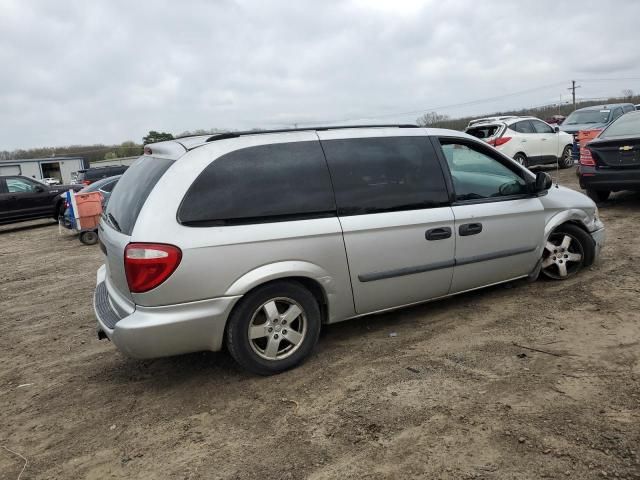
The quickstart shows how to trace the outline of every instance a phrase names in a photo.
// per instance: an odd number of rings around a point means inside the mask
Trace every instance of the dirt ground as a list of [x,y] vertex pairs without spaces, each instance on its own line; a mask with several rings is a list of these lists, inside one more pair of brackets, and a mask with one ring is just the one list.
[[[37,222],[0,227],[0,445],[27,458],[28,463],[21,479],[131,478],[146,479],[432,479],[640,478],[640,195],[619,193],[599,208],[608,230],[608,243],[599,264],[564,282],[519,282],[391,313],[326,327],[312,358],[299,368],[272,378],[259,378],[240,371],[225,353],[204,353],[150,361],[137,361],[123,357],[109,342],[97,340],[91,304],[96,270],[101,263],[100,249],[81,245],[76,238],[59,235],[57,225]],[[0,479],[17,479],[25,462],[17,455],[0,447]],[[573,169],[560,172],[561,183],[577,188]]]

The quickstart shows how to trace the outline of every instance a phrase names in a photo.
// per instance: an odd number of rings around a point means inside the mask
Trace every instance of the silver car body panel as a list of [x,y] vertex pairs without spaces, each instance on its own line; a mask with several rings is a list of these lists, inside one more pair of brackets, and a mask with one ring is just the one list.
[[100,239],[106,251],[105,262],[106,270],[105,274],[108,280],[107,284],[109,289],[118,291],[116,297],[120,300],[119,304],[127,303],[134,306],[134,299],[129,290],[124,268],[124,251],[127,244],[131,242],[131,237],[117,231],[106,223],[104,220],[101,220],[98,231]]
[[452,208],[446,207],[424,210],[415,210],[340,217],[347,253],[357,314],[365,313],[447,294],[451,283],[455,245],[454,237],[436,241],[427,241],[425,237],[426,231],[435,228],[454,228]]
[[[530,198],[465,205],[457,205],[453,207],[456,228],[455,253],[456,262],[451,291],[458,292],[497,282],[502,279],[515,277],[528,274],[533,270],[542,253],[544,224],[544,208],[538,196]],[[481,223],[482,231],[478,234],[466,236],[460,235],[460,226],[471,223]]]
[[[535,269],[547,237],[556,226],[567,221],[578,222],[591,232],[599,251],[604,241],[604,231],[596,215],[595,203],[582,194],[555,185],[544,195],[513,200],[454,205],[439,208],[243,225],[204,227],[187,227],[177,222],[177,212],[185,193],[201,172],[216,158],[238,149],[274,143],[388,136],[437,136],[461,138],[486,147],[484,142],[460,132],[436,129],[360,128],[322,131],[309,131],[248,135],[205,143],[206,137],[182,141],[181,146],[151,144],[154,157],[159,152],[177,158],[153,188],[142,208],[130,236],[118,232],[105,222],[101,223],[100,237],[107,252],[105,265],[98,273],[98,283],[107,287],[109,308],[121,319],[111,329],[96,306],[99,327],[123,351],[132,356],[146,358],[202,350],[220,350],[226,322],[235,304],[249,291],[269,281],[294,277],[316,282],[323,292],[327,308],[325,322],[332,323],[367,314],[431,300],[527,276]],[[148,292],[130,294],[124,271],[124,247],[131,242],[168,243],[182,249],[182,259],[177,269],[164,283]],[[451,228],[451,238],[428,242],[424,236],[428,229]],[[483,231],[477,235],[461,236],[458,227],[471,221],[483,223]],[[517,166],[525,177],[534,178],[529,171]]]

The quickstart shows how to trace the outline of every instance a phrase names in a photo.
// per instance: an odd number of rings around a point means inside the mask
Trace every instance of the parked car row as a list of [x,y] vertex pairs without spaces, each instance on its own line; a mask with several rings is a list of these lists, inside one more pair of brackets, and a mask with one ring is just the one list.
[[[405,126],[313,129],[272,132],[241,132],[185,138],[145,146],[145,155],[132,165],[115,186],[98,229],[106,263],[98,271],[94,302],[100,338],[110,338],[119,349],[132,357],[147,358],[226,348],[240,365],[258,374],[272,374],[294,367],[311,354],[322,325],[448,296],[519,278],[535,279],[540,272],[552,279],[567,279],[596,260],[604,242],[604,229],[592,199],[572,190],[553,185],[545,172],[535,174],[479,138],[456,131]],[[517,133],[511,120],[501,120],[498,128]]]
[[[545,122],[533,117],[504,116],[476,119],[469,122],[466,132],[485,141],[526,167],[558,162],[560,168],[567,168],[578,160],[579,164],[577,171],[581,186],[594,201],[600,202],[606,200],[612,191],[627,190],[640,191],[640,115],[631,102],[587,107],[573,111],[560,126],[552,127]],[[583,133],[590,141],[581,147],[580,138]]]

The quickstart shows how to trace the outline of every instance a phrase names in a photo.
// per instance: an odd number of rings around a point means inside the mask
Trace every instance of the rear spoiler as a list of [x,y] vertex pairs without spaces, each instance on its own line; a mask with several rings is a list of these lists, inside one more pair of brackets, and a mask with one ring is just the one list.
[[144,150],[143,155],[164,158],[172,160],[177,160],[187,152],[187,149],[179,142],[171,140],[144,145]]

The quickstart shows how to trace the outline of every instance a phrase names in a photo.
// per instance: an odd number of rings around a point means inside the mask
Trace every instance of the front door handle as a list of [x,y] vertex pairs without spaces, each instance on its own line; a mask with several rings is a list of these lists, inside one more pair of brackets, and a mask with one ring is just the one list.
[[435,228],[427,230],[425,234],[426,240],[432,241],[446,239],[452,237],[452,229],[449,227],[438,227],[440,228]]
[[474,235],[478,234],[482,232],[483,227],[481,223],[470,223],[466,224],[460,225],[459,230],[459,236],[467,236]]

